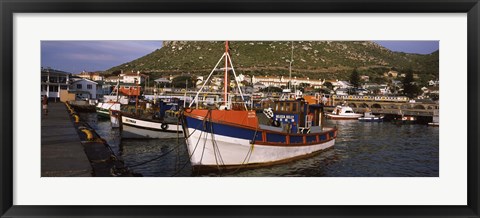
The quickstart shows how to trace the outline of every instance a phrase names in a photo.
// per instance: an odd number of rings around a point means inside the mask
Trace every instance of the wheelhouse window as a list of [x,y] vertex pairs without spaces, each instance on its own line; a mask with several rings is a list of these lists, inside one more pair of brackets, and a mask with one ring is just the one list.
[[76,85],[77,89],[82,89],[82,84],[78,84]]

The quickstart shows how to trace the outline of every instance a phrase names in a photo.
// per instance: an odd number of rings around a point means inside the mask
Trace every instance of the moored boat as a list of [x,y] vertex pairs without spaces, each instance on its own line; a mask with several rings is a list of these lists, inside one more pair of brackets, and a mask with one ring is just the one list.
[[118,102],[99,102],[96,106],[96,111],[98,116],[100,117],[109,118],[110,116],[110,112],[111,110],[115,110],[119,111],[121,106],[122,105]]
[[181,124],[178,115],[178,103],[172,104],[174,103],[159,102],[160,108],[157,110],[152,109],[152,111],[142,111],[142,113],[130,112],[129,113],[128,108],[124,108],[120,113],[122,128],[122,138],[150,139],[157,138],[172,138],[183,137]]
[[377,116],[373,115],[371,111],[366,111],[363,116],[364,117],[359,117],[358,119],[359,121],[368,122],[382,122],[384,118],[383,114],[382,116]]
[[182,131],[182,127],[177,123],[169,123],[159,120],[144,118],[127,114],[122,113],[121,117],[122,125],[122,138],[148,139],[161,138],[175,138],[183,136]]
[[[199,108],[197,100],[199,94],[220,62],[225,58],[225,79],[224,84],[228,84],[227,79],[230,70],[236,75],[228,50],[228,41],[225,52],[212,71],[197,95],[187,108],[181,114],[183,128],[191,164],[194,169],[212,169],[219,170],[261,166],[281,163],[307,156],[334,146],[337,133],[337,129],[324,127],[321,122],[323,114],[323,105],[310,105],[304,100],[290,100],[274,101],[270,107],[257,111],[248,108],[246,104],[231,101],[232,97],[229,98],[226,86],[224,90],[224,104],[218,108]],[[241,89],[237,90],[243,98]],[[198,105],[193,107],[194,102]]]
[[358,118],[363,116],[363,114],[359,114],[354,112],[352,108],[348,106],[344,106],[338,105],[340,106],[336,106],[331,114],[327,114],[327,118],[332,119],[354,120],[357,120]]

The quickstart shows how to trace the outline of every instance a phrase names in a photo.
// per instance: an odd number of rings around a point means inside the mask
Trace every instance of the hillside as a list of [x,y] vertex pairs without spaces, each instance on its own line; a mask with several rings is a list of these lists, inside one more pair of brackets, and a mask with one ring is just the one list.
[[[358,68],[361,73],[373,77],[380,77],[385,72],[394,68],[400,72],[410,68],[423,79],[438,78],[439,55],[438,51],[428,55],[409,54],[398,52],[393,52],[373,42],[361,41],[298,41],[293,43],[294,47],[292,75],[302,77],[335,79],[346,79],[354,68]],[[192,73],[198,75],[205,75],[209,73],[224,52],[224,42],[210,41],[169,41],[164,43],[163,47],[147,55],[135,60],[109,69],[106,73],[122,70],[126,72],[139,70],[157,77],[164,75],[172,75],[184,73]],[[239,73],[250,75],[288,75],[289,61],[291,57],[291,42],[283,41],[231,41],[230,46],[230,51],[235,69]]]

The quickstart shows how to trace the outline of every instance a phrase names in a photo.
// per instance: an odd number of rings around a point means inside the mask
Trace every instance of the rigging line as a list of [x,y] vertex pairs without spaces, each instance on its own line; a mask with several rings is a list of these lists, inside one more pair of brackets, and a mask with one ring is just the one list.
[[253,152],[255,142],[258,131],[259,128],[257,127],[253,137],[251,145],[245,157],[243,162],[242,163],[236,170],[229,173],[229,174],[233,174],[237,172],[241,169],[245,167],[245,163],[247,162],[248,163]]
[[[180,136],[179,129],[180,121],[180,117],[178,114],[177,121],[177,145],[180,145]],[[180,153],[179,149],[176,149],[175,164],[175,171],[177,168],[179,163]]]
[[[195,146],[193,150],[189,156],[189,158],[180,169],[175,172],[172,176],[175,176],[184,169],[193,156],[195,152],[196,151],[200,141],[202,139],[204,131],[201,131]],[[205,121],[209,115],[208,111],[205,117],[204,118],[202,123],[201,121],[195,130],[190,134],[189,134],[188,138],[186,138],[187,141],[190,136],[191,136],[196,129],[200,127],[200,124],[204,124],[204,129],[205,131]],[[205,138],[200,162],[202,161],[205,148],[206,140]],[[206,139],[206,135],[205,133],[205,137]]]
[[179,147],[179,143],[178,145],[166,152],[161,154],[161,155],[157,157],[150,160],[139,163],[134,165],[128,166],[129,167],[136,167],[150,162],[160,159],[160,158],[165,156],[172,152],[174,150]]
[[[191,160],[191,159],[197,148],[203,133],[202,131],[201,131],[195,146],[193,150],[189,155],[189,159],[186,161],[185,162],[181,168],[175,172],[172,176],[175,176],[183,170]],[[188,138],[185,139],[188,140]],[[188,148],[187,149],[188,151]]]
[[225,166],[225,163],[221,154],[220,151],[218,144],[215,138],[215,135],[213,135],[213,124],[211,128],[212,134],[212,142],[213,142],[215,147],[218,152],[219,155],[218,155],[220,162],[221,165],[224,166]]
[[245,110],[249,111],[248,110],[248,109],[245,103],[245,100],[241,89],[236,78],[237,77],[235,71],[233,67],[233,64],[229,54],[227,52],[226,56],[227,54],[227,58],[229,61],[232,69],[233,75],[234,73],[235,81],[236,83],[241,97],[244,104]]
[[[213,123],[210,118],[211,131],[212,145],[213,149],[214,149],[216,161],[217,167],[222,166],[225,168],[226,168],[225,163],[222,156],[217,142],[216,143],[215,135],[212,133],[214,132],[213,127]],[[216,151],[218,151],[218,158],[220,161],[220,166],[218,163]],[[219,170],[220,172],[222,171],[220,170]]]
[[225,56],[225,52],[220,59],[212,70],[208,77],[205,81],[201,88],[200,89],[197,93],[195,97],[191,102],[189,106],[190,107],[192,106],[194,102],[196,102],[198,106],[198,96],[203,89],[205,85],[206,85],[213,73],[216,69],[219,64],[223,59]]
[[[213,128],[213,123],[211,121],[211,117],[210,120],[210,131],[212,142],[212,146],[214,154],[215,160],[217,167],[217,168],[220,173],[221,176],[221,171],[220,166],[218,162],[219,162],[217,156],[217,152],[218,146],[216,146],[216,142],[214,137]],[[220,152],[218,150],[218,152],[220,156]]]
[[208,136],[206,135],[208,135],[206,123],[207,122],[206,120],[208,116],[211,112],[211,110],[208,110],[208,111],[202,123],[203,123],[203,131],[201,132],[205,132],[204,141],[202,152],[200,160],[200,163],[202,163],[206,147],[207,138]]

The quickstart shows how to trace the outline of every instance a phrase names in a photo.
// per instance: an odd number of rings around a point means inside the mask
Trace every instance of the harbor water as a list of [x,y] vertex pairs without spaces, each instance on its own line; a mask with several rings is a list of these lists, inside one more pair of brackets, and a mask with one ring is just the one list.
[[399,125],[389,122],[360,122],[356,120],[327,120],[327,126],[337,126],[338,132],[336,142],[333,148],[310,157],[284,164],[252,169],[248,169],[224,173],[218,173],[200,174],[192,172],[184,139],[151,139],[145,140],[121,139],[119,130],[111,128],[109,120],[98,119],[96,113],[84,113],[80,116],[91,125],[102,138],[106,140],[117,155],[133,171],[149,177],[160,177],[219,176],[254,177],[282,177],[286,176],[297,177],[429,177],[439,177],[439,128],[421,124]]

